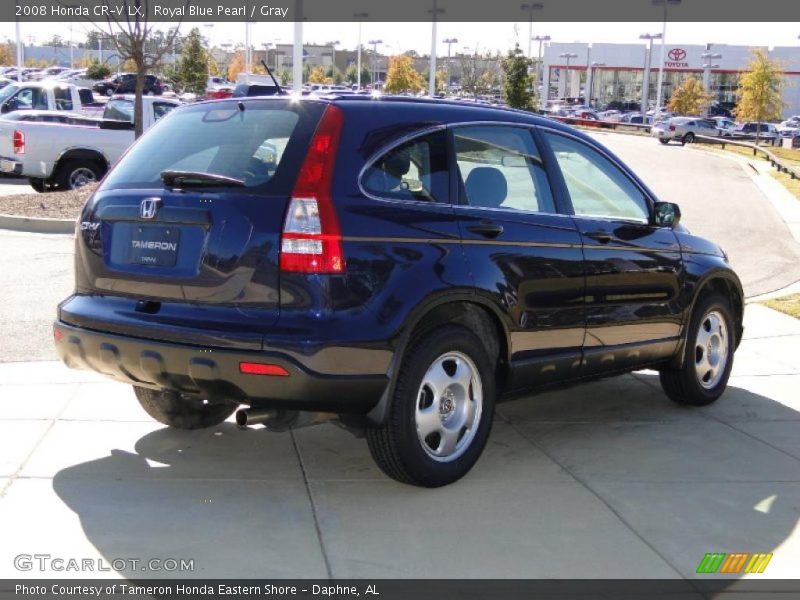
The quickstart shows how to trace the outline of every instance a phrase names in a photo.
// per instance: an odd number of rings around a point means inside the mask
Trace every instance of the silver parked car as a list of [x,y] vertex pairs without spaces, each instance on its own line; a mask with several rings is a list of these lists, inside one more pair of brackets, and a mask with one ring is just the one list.
[[682,145],[688,143],[693,143],[697,136],[718,137],[722,136],[722,131],[713,120],[696,117],[674,117],[665,121],[658,123],[651,128],[651,135],[655,136],[663,144],[667,144],[672,140],[679,141]]

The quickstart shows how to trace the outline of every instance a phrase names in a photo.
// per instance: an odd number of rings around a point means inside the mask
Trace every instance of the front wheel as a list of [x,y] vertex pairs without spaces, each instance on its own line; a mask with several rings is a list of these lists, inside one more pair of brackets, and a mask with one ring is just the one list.
[[734,332],[734,322],[729,303],[724,297],[716,294],[707,296],[698,300],[691,319],[684,350],[683,363],[680,368],[665,368],[660,371],[660,382],[667,395],[676,403],[697,406],[704,406],[710,404],[719,398],[726,388],[732,367],[735,347]]
[[196,429],[207,428],[221,423],[231,415],[238,406],[233,403],[215,404],[207,403],[202,399],[185,396],[171,390],[155,390],[134,386],[134,392],[140,404],[147,414],[160,423],[178,429]]
[[683,144],[689,144],[694,143],[695,140],[695,136],[692,132],[688,132],[683,138]]
[[482,341],[469,330],[459,325],[447,325],[418,338],[408,349],[398,374],[387,420],[383,426],[367,430],[367,440],[372,457],[387,475],[401,482],[428,487],[438,487],[454,482],[466,474],[479,459],[488,438],[493,420],[495,387],[495,359],[489,355]]
[[663,145],[667,145],[669,143],[669,139],[665,138],[659,138],[659,142]]

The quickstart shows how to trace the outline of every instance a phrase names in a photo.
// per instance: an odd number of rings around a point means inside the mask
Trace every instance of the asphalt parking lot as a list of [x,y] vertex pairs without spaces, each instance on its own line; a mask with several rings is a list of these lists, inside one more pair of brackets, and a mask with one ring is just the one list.
[[[706,552],[773,552],[774,556],[762,578],[795,577],[800,553],[800,322],[753,303],[746,308],[746,338],[738,351],[729,390],[718,403],[702,410],[676,407],[661,393],[655,374],[644,372],[502,404],[484,457],[465,479],[444,489],[424,490],[388,481],[373,465],[364,441],[330,423],[284,433],[237,429],[232,422],[201,432],[170,431],[151,421],[139,408],[129,388],[86,373],[69,371],[51,359],[50,326],[55,304],[71,290],[71,240],[65,236],[35,236],[2,232],[0,236],[0,284],[7,292],[0,316],[0,541],[0,577],[82,575],[16,571],[13,558],[21,552],[80,558],[193,559],[193,577],[404,577],[691,578]],[[603,138],[666,200],[679,201],[689,228],[724,244],[750,295],[800,281],[800,253],[785,224],[740,164],[673,146],[662,147],[650,138]],[[165,572],[123,570],[122,576],[163,577]]]

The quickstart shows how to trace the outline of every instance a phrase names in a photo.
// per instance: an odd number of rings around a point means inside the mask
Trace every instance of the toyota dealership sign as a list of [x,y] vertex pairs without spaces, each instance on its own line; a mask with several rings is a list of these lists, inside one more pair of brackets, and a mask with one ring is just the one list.
[[673,68],[688,68],[688,62],[686,62],[687,52],[684,48],[671,48],[667,54],[667,60],[665,60],[665,66]]

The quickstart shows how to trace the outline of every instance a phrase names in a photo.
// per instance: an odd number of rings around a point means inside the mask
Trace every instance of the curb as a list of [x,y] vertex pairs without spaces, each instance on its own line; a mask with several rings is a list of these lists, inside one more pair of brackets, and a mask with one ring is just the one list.
[[65,219],[51,219],[0,214],[0,229],[5,229],[14,231],[34,233],[61,234],[70,234],[74,233],[75,227],[75,220]]

